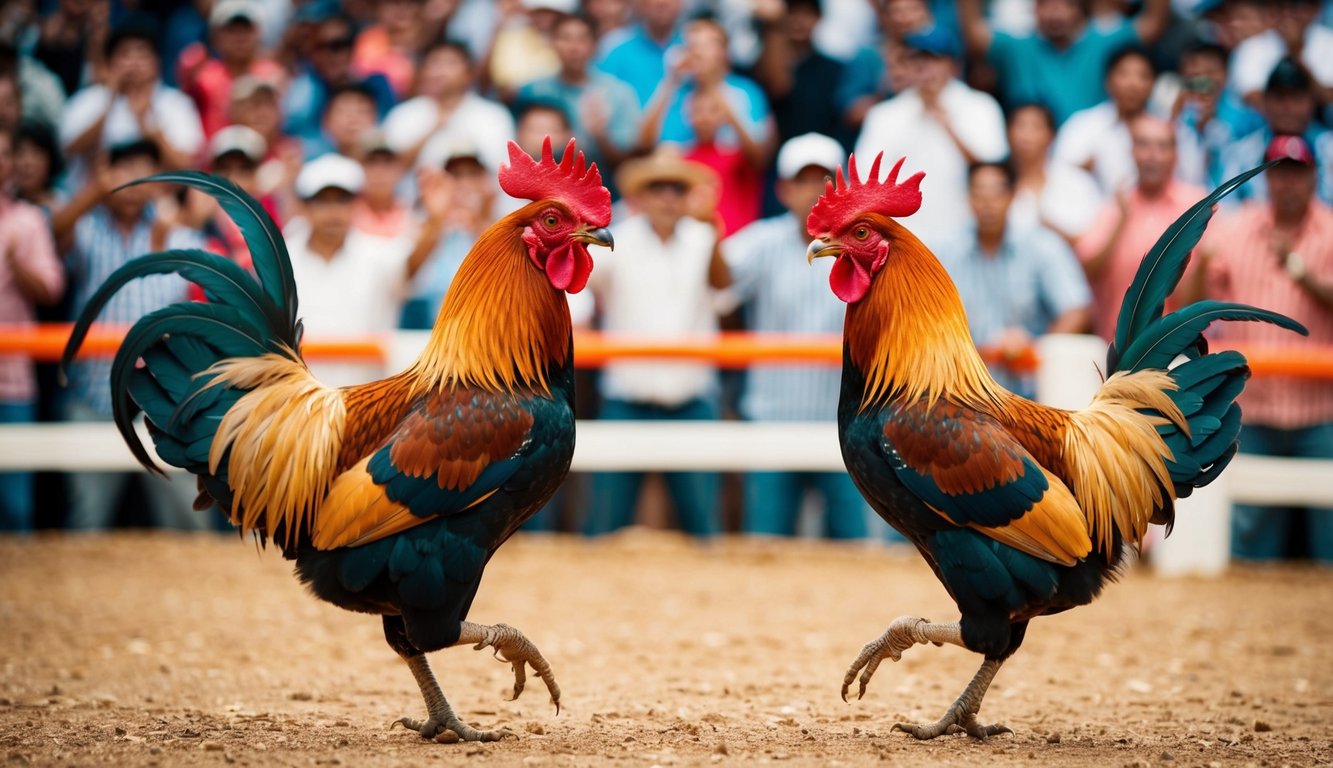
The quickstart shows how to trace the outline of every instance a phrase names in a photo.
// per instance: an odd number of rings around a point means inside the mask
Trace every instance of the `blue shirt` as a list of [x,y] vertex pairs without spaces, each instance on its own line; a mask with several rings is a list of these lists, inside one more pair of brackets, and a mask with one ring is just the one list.
[[[286,118],[284,122],[284,132],[307,142],[324,140],[322,122],[330,91],[329,85],[310,69],[305,69],[292,80],[282,101],[282,110]],[[361,84],[368,88],[375,97],[377,117],[381,122],[389,110],[398,102],[389,81],[383,74],[375,73],[361,80]],[[307,153],[307,160],[317,156]]]
[[1009,109],[1027,102],[1038,102],[1050,108],[1058,125],[1075,112],[1098,104],[1107,97],[1104,87],[1105,67],[1111,56],[1121,48],[1141,42],[1136,29],[1129,19],[1110,24],[1088,23],[1082,35],[1062,51],[1034,32],[1020,37],[995,30],[987,57],[996,69],[1004,105]]
[[[133,259],[151,252],[152,210],[148,208],[127,234],[116,226],[110,212],[99,206],[80,218],[75,225],[73,251],[67,256],[71,271],[72,311],[77,317],[94,293],[116,269]],[[105,305],[98,318],[101,323],[128,325],[151,312],[188,299],[188,281],[176,275],[152,275],[129,282]],[[111,359],[91,358],[74,363],[70,370],[70,396],[107,419],[111,418],[110,376]],[[164,250],[204,247],[204,239],[198,231],[177,227],[167,234]]]
[[[827,279],[834,259],[821,259],[808,266],[805,254],[809,240],[802,225],[791,212],[749,224],[722,242],[720,246],[732,275],[732,291],[744,303],[747,328],[754,331],[814,334],[841,334],[846,310],[845,304],[832,293]],[[740,403],[741,414],[747,419],[782,421],[832,420],[836,415],[842,374],[837,366],[805,365],[754,365],[749,369]]]
[[[724,95],[729,107],[742,123],[749,137],[760,142],[766,140],[769,132],[768,121],[771,115],[766,97],[757,84],[747,78],[730,72],[724,77],[722,85]],[[664,112],[658,140],[662,142],[672,142],[693,147],[698,140],[689,118],[691,101],[696,90],[696,84],[691,80],[678,89]],[[740,147],[740,140],[732,126],[724,125],[718,129],[715,143],[722,148],[735,149]]]
[[[958,287],[965,308],[973,341],[979,346],[991,343],[1003,330],[1018,327],[1034,337],[1044,334],[1055,319],[1066,312],[1091,305],[1092,297],[1085,275],[1074,253],[1064,240],[1049,230],[1038,228],[1021,232],[1007,231],[998,253],[991,255],[981,252],[974,224],[962,230],[934,251]],[[1003,386],[1025,396],[1031,396],[1033,384],[1002,369],[992,368],[992,373]]]
[[666,78],[666,53],[669,48],[681,44],[682,40],[678,30],[664,43],[660,43],[650,37],[642,25],[635,25],[624,36],[622,41],[607,50],[595,65],[600,70],[629,84],[635,92],[641,107],[646,106],[660,83]]
[[455,229],[448,232],[441,238],[426,262],[413,280],[410,297],[405,301],[400,321],[400,328],[427,330],[432,328],[440,310],[447,292],[463,261],[470,251],[477,238],[470,233]]

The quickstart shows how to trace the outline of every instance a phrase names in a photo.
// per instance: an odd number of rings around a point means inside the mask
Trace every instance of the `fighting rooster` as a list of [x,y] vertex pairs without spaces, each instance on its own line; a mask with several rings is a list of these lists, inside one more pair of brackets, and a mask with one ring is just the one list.
[[[962,303],[946,271],[928,249],[893,217],[910,216],[921,204],[921,172],[898,184],[901,159],[882,183],[878,156],[864,181],[851,158],[846,179],[840,169],[809,216],[810,258],[836,256],[829,280],[834,293],[847,303],[839,425],[841,448],[849,474],[879,515],[913,542],[961,610],[961,621],[942,624],[911,616],[895,619],[882,636],[865,646],[844,677],[842,697],[860,672],[859,696],[885,656],[895,661],[915,643],[956,644],[985,657],[978,673],[937,723],[894,725],[921,740],[961,731],[980,739],[1010,730],[1001,725],[980,725],[976,716],[988,686],[1004,661],[1021,646],[1030,619],[1088,604],[1112,578],[1127,549],[1139,547],[1150,523],[1172,526],[1175,500],[1214,480],[1236,452],[1241,411],[1234,401],[1248,376],[1246,360],[1234,350],[1209,354],[1202,332],[1214,320],[1263,320],[1304,334],[1304,327],[1282,315],[1242,305],[1203,301],[1163,316],[1164,301],[1178,283],[1217,201],[1261,170],[1256,168],[1225,183],[1174,223],[1146,256],[1123,302],[1105,370],[1108,377],[1085,410],[1063,411],[1020,398],[996,385],[971,341]],[[1187,360],[1169,369],[1179,355]]]
[[212,194],[240,227],[252,254],[258,282],[233,262],[199,250],[149,254],[124,265],[95,293],[77,323],[63,358],[68,366],[100,309],[128,280],[173,272],[202,286],[208,302],[176,304],[143,317],[130,329],[113,363],[111,378],[116,424],[140,463],[156,468],[132,427],[136,413],[143,411],[159,457],[200,477],[200,508],[216,503],[242,532],[276,544],[316,596],[348,610],[382,615],[387,643],[406,661],[426,700],[428,719],[397,721],[427,738],[491,741],[509,732],[476,730],[456,717],[430,670],[424,653],[459,644],[490,647],[514,668],[514,697],[524,689],[527,663],[545,683],[558,710],[560,692],[547,661],[521,632],[502,624],[487,626],[465,621],[486,564],[500,545],[554,493],[568,471],[574,446],[571,316],[563,293],[582,290],[593,266],[587,244],[611,246],[609,192],[571,140],[557,164],[547,138],[540,164],[512,143],[498,180],[508,195],[533,201],[498,221],[482,234],[456,274],[423,354],[406,371],[384,380],[337,390],[313,378],[300,354],[301,328],[291,266],[281,235],[256,201],[227,181],[192,172],[162,174],[142,181],[175,182]]

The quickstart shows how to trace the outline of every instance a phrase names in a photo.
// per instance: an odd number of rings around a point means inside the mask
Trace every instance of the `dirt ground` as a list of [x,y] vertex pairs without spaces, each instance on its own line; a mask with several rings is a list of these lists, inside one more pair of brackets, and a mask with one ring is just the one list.
[[862,701],[844,704],[837,693],[846,664],[895,617],[906,612],[949,621],[957,615],[943,590],[914,552],[827,544],[730,541],[704,548],[666,534],[633,531],[596,543],[563,537],[517,537],[491,562],[471,619],[517,625],[543,650],[564,689],[558,717],[537,679],[517,702],[509,702],[509,667],[464,647],[437,653],[432,661],[448,697],[464,719],[486,728],[508,726],[519,738],[488,745],[439,745],[388,724],[401,715],[422,716],[423,705],[409,673],[384,642],[377,619],[343,612],[306,596],[281,557],[227,537],[138,534],[0,541],[0,765],[120,766],[311,765],[433,766],[467,762],[490,766],[853,765],[1307,766],[1333,763],[1333,571],[1310,567],[1236,568],[1226,578],[1166,580],[1138,568],[1090,607],[1034,622],[1023,649],[1001,670],[982,709],[983,721],[1002,721],[1017,732],[982,743],[957,735],[922,744],[889,729],[896,720],[934,720],[961,690],[979,661],[960,649],[917,646],[899,664],[884,663]]

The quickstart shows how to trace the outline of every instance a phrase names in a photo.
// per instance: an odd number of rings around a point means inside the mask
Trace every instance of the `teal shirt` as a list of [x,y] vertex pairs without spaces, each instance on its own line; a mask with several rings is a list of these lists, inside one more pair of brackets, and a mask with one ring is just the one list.
[[1057,123],[1061,124],[1074,112],[1096,105],[1107,98],[1104,86],[1105,67],[1111,56],[1120,49],[1141,42],[1136,29],[1129,19],[1109,24],[1089,23],[1080,37],[1064,50],[1058,49],[1044,38],[1034,33],[1023,36],[1015,36],[999,31],[994,32],[987,58],[997,70],[1002,99],[1007,110],[1025,103],[1035,102],[1043,104],[1051,110]]

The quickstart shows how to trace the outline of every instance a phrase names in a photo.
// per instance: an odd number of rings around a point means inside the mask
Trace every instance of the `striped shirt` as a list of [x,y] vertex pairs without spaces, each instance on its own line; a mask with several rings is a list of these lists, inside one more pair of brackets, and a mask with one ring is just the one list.
[[[150,252],[153,212],[149,206],[128,232],[118,227],[107,208],[99,206],[82,217],[75,226],[73,250],[68,255],[72,291],[73,311],[77,317],[97,289],[113,271],[132,259]],[[157,309],[188,299],[188,281],[174,275],[153,275],[133,281],[120,290],[101,311],[98,321],[109,324],[128,324]],[[89,358],[72,365],[70,372],[70,397],[109,419],[111,415],[109,379],[111,360],[103,358]],[[196,230],[177,228],[167,234],[165,249],[204,247],[203,237]]]
[[[1296,353],[1313,345],[1333,345],[1333,311],[1321,306],[1314,297],[1285,271],[1282,254],[1276,253],[1270,240],[1274,224],[1270,205],[1262,203],[1248,203],[1233,214],[1221,218],[1207,230],[1201,249],[1209,255],[1207,271],[1207,292],[1210,298],[1245,303],[1281,312],[1304,324],[1311,332],[1307,338],[1265,323],[1228,323],[1215,326],[1217,338],[1223,343],[1289,350]],[[1325,380],[1262,376],[1250,380],[1240,397],[1245,423],[1288,429],[1299,428],[1333,421],[1333,384]],[[1311,206],[1292,250],[1300,255],[1308,274],[1325,285],[1333,281],[1333,208],[1316,200]]]
[[[733,278],[732,291],[744,302],[748,329],[761,332],[806,333],[842,333],[846,305],[830,291],[828,277],[834,259],[819,259],[807,268],[805,253],[809,240],[800,221],[789,213],[750,224],[722,242],[721,248]],[[837,367],[806,365],[755,365],[749,369],[740,404],[741,413],[747,419],[780,421],[832,420],[836,415],[841,373]]]

